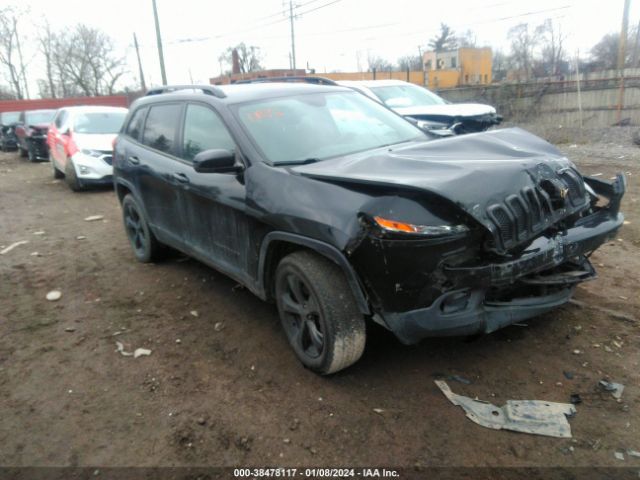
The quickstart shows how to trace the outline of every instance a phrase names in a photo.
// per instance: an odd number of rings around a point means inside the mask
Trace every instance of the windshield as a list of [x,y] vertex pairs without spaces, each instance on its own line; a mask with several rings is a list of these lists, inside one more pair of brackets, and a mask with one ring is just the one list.
[[73,128],[74,132],[81,134],[114,134],[119,132],[126,116],[126,112],[96,112],[92,113],[81,113],[76,116]]
[[411,124],[374,101],[354,92],[334,92],[309,94],[277,98],[243,104],[235,108],[241,123],[268,160],[274,164],[310,160],[321,160],[331,157],[340,156],[413,140],[426,140],[425,134]]
[[444,99],[424,88],[410,84],[404,85],[396,85],[370,88],[374,94],[380,98],[384,104],[391,108],[395,108],[421,106],[442,105],[447,103]]
[[9,125],[15,123],[19,120],[20,112],[5,112],[1,114],[0,115],[0,124],[5,125]]
[[55,114],[55,110],[41,110],[39,111],[25,112],[25,123],[28,125],[32,125],[47,124],[51,122]]

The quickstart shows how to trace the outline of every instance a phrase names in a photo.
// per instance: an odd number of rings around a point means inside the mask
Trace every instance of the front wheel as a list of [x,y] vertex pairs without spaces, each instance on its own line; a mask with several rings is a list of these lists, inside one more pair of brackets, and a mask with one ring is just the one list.
[[72,159],[70,157],[66,163],[64,176],[67,184],[72,191],[77,192],[83,190],[83,186],[78,178],[76,173],[75,166]]
[[344,274],[334,263],[312,252],[301,251],[290,254],[281,261],[276,271],[275,286],[275,295],[281,321],[289,342],[300,361],[308,368],[323,375],[334,373],[355,363],[361,356],[364,350],[366,335],[364,317],[359,310]]
[[127,194],[122,201],[123,220],[126,233],[131,245],[137,260],[143,263],[148,263],[160,258],[164,252],[163,245],[158,241],[148,225],[147,219],[137,201],[131,194]]

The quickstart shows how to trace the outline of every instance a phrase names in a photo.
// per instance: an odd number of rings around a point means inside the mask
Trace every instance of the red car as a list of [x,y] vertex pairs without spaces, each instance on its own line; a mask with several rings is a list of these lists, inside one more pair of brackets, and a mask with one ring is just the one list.
[[15,128],[15,133],[17,137],[21,157],[28,157],[31,162],[35,162],[39,160],[48,160],[47,131],[50,124],[55,114],[56,110],[34,110],[30,111],[21,112],[18,122]]

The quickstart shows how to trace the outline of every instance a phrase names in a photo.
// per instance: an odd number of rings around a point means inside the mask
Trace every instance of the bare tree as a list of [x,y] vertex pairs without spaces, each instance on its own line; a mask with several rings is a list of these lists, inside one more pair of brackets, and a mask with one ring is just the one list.
[[[241,73],[246,73],[263,70],[261,63],[262,59],[262,55],[259,47],[253,46],[248,46],[243,42],[233,47],[228,47],[226,51],[218,58],[219,62],[232,66],[233,62],[233,51],[236,50],[238,55],[239,65]],[[226,73],[230,72],[232,68],[227,68]]]
[[39,86],[40,92],[43,97],[57,98],[57,89],[55,84],[54,71],[54,59],[55,49],[54,51],[56,40],[55,35],[51,29],[48,20],[40,30],[41,33],[38,39],[39,48],[45,59],[45,63],[46,83],[39,82]]
[[111,38],[100,30],[79,23],[70,34],[61,33],[53,36],[52,42],[53,50],[51,65],[55,71],[58,81],[57,87],[61,90],[63,96],[80,93],[87,96],[98,95],[110,95],[114,94],[117,82],[125,72],[125,63],[124,58],[117,55]]
[[473,48],[477,47],[477,38],[475,32],[470,29],[468,29],[456,37],[456,40],[459,48]]
[[[591,48],[590,53],[591,65],[596,68],[603,69],[613,69],[617,68],[617,59],[620,37],[619,33],[610,33],[603,36],[599,42]],[[638,39],[638,35],[635,27],[630,30],[628,37],[633,40],[626,50],[625,66],[635,66],[634,61],[634,50],[637,62],[637,51],[638,47],[635,43]]]
[[556,24],[550,19],[546,19],[543,23],[536,28],[535,35],[538,38],[541,45],[541,65],[545,75],[559,75],[561,66],[566,57],[564,49],[564,43],[565,37],[561,30],[560,25]]
[[510,67],[510,60],[507,55],[505,55],[503,51],[499,49],[493,50],[492,69],[492,75],[493,81],[500,81],[505,79],[507,72]]
[[369,72],[374,70],[378,71],[389,71],[393,70],[393,66],[391,62],[376,55],[369,54],[367,58]]
[[400,57],[397,61],[397,65],[399,70],[404,71],[408,70],[415,71],[423,71],[422,58],[417,55],[407,55]]
[[447,24],[441,22],[440,27],[440,32],[429,41],[429,45],[433,50],[437,52],[456,49],[458,46],[458,41],[454,32]]
[[0,85],[0,100],[11,100],[16,99],[15,93],[10,89],[4,86],[5,85]]
[[538,43],[539,39],[539,33],[531,30],[528,23],[521,23],[511,28],[508,33],[508,36],[511,41],[511,60],[515,68],[520,69],[524,74],[527,79],[531,77],[534,53],[534,49]]
[[22,49],[22,38],[18,27],[23,14],[23,12],[13,7],[9,6],[0,10],[0,65],[4,67],[6,77],[17,99],[29,98],[28,85],[26,79],[26,69]]

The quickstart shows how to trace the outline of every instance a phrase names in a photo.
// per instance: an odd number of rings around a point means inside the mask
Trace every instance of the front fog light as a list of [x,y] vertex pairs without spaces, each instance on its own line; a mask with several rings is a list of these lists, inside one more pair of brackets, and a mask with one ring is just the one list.
[[397,233],[404,233],[425,236],[437,236],[461,234],[469,231],[468,227],[464,225],[447,225],[435,226],[417,225],[391,220],[377,216],[373,218],[379,227],[380,226],[385,231]]
[[90,168],[83,165],[78,166],[80,174],[87,174],[91,173],[91,169]]

